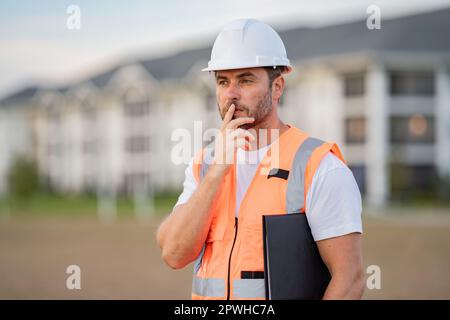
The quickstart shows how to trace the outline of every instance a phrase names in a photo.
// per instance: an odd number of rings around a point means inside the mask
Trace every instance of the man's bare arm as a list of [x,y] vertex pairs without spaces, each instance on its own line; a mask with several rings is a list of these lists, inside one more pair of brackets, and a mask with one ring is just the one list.
[[351,234],[323,240],[317,242],[318,247],[322,258],[329,270],[332,277],[324,295],[322,299],[360,299],[364,291],[364,280],[362,260],[362,237],[360,233],[351,233]]
[[222,180],[230,166],[229,158],[233,156],[235,148],[242,146],[250,147],[250,143],[246,139],[253,140],[255,139],[248,131],[238,128],[240,125],[254,121],[254,118],[240,118],[232,120],[234,109],[234,105],[232,105],[225,116],[223,124],[221,128],[222,135],[220,135],[215,144],[215,157],[214,162],[209,168],[205,176],[187,203],[175,207],[173,211],[160,226],[157,232],[157,241],[162,251],[163,260],[171,267],[175,269],[182,268],[194,260],[200,252],[205,241],[213,218],[210,209]]
[[212,216],[208,213],[224,174],[221,170],[217,170],[213,164],[210,168],[202,181],[187,203],[176,206],[173,211],[160,226],[157,233],[157,241],[162,251],[163,260],[171,267],[175,269],[181,268],[193,261],[198,255],[206,239],[211,222]]

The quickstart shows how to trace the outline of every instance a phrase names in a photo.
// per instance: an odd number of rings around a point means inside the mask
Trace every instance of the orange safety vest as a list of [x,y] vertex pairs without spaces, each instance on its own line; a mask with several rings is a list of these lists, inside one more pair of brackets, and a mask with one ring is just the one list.
[[[264,263],[262,233],[262,215],[301,213],[305,213],[306,195],[321,160],[330,151],[345,163],[338,146],[334,143],[327,143],[310,136],[289,124],[289,129],[282,134],[269,148],[245,194],[240,206],[237,219],[235,214],[236,200],[236,168],[234,163],[223,179],[211,208],[213,219],[203,248],[195,262],[192,289],[192,299],[265,299],[264,276]],[[193,172],[198,183],[203,178],[213,157],[213,148],[205,148],[195,158]],[[271,168],[270,158],[272,149],[276,150],[274,146],[279,149],[279,168]],[[262,168],[270,174],[260,174]]]

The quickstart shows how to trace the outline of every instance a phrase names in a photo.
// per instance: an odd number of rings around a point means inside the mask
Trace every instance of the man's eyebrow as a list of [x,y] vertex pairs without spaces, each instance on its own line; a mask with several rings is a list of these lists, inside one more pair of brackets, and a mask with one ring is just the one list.
[[251,72],[245,72],[243,73],[242,73],[238,75],[237,74],[237,78],[250,77],[256,77],[256,75]]
[[222,75],[216,74],[216,80],[223,79],[229,79],[227,77]]
[[[236,77],[238,78],[251,77],[256,77],[256,75],[254,73],[250,72],[245,72],[240,74],[239,73]],[[223,79],[228,79],[228,77],[223,75],[217,74],[216,75],[216,80]]]

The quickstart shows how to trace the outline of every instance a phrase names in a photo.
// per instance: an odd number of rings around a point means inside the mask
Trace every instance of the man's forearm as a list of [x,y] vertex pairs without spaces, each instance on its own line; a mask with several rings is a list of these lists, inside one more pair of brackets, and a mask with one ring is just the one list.
[[323,297],[324,300],[339,299],[361,299],[364,291],[364,278],[362,272],[358,271],[351,275],[345,274],[338,274],[333,276],[329,284]]
[[336,237],[317,241],[317,245],[321,256],[332,276],[329,284],[322,299],[360,299],[364,290],[364,278],[362,258],[362,243],[361,234],[357,232],[352,233]]
[[162,250],[162,254],[164,261],[173,268],[179,269],[183,267],[195,259],[204,244],[212,220],[212,216],[209,211],[216,195],[221,182],[225,174],[225,170],[219,166],[212,165],[194,193],[187,203],[176,207],[169,217],[162,223],[158,231],[158,242]]

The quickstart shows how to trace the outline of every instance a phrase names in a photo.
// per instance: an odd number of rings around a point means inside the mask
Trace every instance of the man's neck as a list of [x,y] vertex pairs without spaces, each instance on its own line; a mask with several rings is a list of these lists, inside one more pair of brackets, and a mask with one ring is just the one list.
[[255,140],[252,144],[252,149],[255,150],[263,147],[270,144],[281,136],[285,132],[289,129],[289,126],[283,123],[278,117],[272,121],[264,121],[257,127],[253,129],[257,132],[257,136]]

